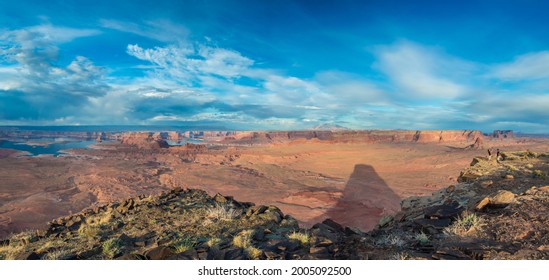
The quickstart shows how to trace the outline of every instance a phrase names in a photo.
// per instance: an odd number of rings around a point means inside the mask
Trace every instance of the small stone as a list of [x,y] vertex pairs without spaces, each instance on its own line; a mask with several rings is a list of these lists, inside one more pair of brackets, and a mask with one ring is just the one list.
[[490,198],[488,197],[486,197],[480,201],[476,206],[475,209],[477,210],[481,210],[485,207],[490,203]]
[[493,185],[493,181],[491,180],[484,180],[486,181],[481,181],[480,183],[481,187],[485,188],[489,187]]
[[312,247],[309,249],[309,253],[312,254],[329,254],[329,251],[327,247]]
[[171,249],[167,247],[161,246],[157,247],[149,250],[144,253],[145,257],[150,260],[161,260],[168,259],[171,255],[172,257],[173,253]]
[[80,226],[80,222],[77,222],[73,220],[69,220],[65,225],[65,227],[69,229],[71,231],[77,230]]
[[269,250],[265,250],[267,251],[264,251],[264,253],[267,259],[272,259],[270,260],[277,259],[281,259],[280,254],[278,254],[275,252]]
[[315,242],[315,247],[327,247],[333,245],[333,241],[329,239],[325,238],[320,238],[320,239],[316,244]]
[[218,203],[227,203],[228,199],[219,193],[214,196],[214,200]]
[[514,179],[514,176],[509,174],[508,174],[504,176],[504,178],[509,180]]
[[144,241],[136,241],[135,243],[134,241],[134,246],[139,247],[144,247],[146,246]]
[[185,251],[169,258],[169,259],[174,260],[199,260],[199,257],[196,251],[192,249]]
[[257,215],[262,214],[268,209],[268,207],[264,205],[259,205],[261,206],[254,207],[255,211],[256,216]]
[[535,233],[531,230],[526,230],[519,233],[515,236],[515,240],[523,240],[528,238],[532,236]]
[[449,193],[450,193],[454,192],[456,187],[454,186],[456,185],[450,185],[450,186],[446,188],[446,192]]

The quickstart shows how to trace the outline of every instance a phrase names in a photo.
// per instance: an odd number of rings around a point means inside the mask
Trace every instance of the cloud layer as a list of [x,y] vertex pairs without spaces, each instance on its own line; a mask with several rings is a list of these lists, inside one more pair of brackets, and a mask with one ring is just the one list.
[[[468,60],[446,53],[444,49],[406,40],[398,40],[390,44],[365,47],[364,56],[373,58],[362,63],[359,73],[335,69],[318,69],[311,75],[291,75],[289,69],[265,67],[261,58],[248,56],[238,49],[223,46],[213,38],[192,39],[191,32],[183,26],[164,20],[135,23],[102,18],[96,28],[75,28],[45,24],[4,31],[0,36],[0,124],[164,124],[176,125],[192,123],[215,124],[234,129],[302,129],[322,123],[336,123],[355,129],[387,128],[400,129],[479,129],[487,130],[508,128],[541,133],[549,128],[549,51],[526,53],[509,60],[491,64]],[[124,33],[144,39],[127,42],[117,50],[132,62],[119,69],[114,65],[97,65],[91,59],[77,53],[70,58],[64,50],[66,46],[88,38],[99,38],[109,33]]]

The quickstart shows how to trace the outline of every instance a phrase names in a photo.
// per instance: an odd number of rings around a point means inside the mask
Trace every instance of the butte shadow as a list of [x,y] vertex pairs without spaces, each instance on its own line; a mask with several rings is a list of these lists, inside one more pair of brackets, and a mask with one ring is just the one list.
[[345,226],[358,228],[362,230],[371,230],[378,222],[383,215],[393,214],[400,210],[400,203],[401,199],[385,182],[377,173],[372,166],[364,164],[357,164],[347,182],[342,195],[334,207],[330,208],[326,213],[327,217]]

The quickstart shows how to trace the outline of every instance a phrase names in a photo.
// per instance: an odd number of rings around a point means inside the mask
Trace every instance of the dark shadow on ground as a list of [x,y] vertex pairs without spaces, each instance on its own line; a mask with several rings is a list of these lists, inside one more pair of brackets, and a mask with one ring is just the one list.
[[326,213],[327,217],[345,226],[359,228],[363,230],[370,230],[377,224],[380,218],[384,215],[392,214],[400,210],[400,203],[401,199],[385,182],[377,173],[371,165],[361,164],[356,164],[354,170],[347,182],[341,198],[333,208],[329,209]]

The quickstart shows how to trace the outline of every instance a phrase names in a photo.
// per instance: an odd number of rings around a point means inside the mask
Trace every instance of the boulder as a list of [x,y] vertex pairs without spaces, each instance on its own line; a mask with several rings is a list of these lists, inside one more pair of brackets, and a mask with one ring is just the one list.
[[477,210],[481,210],[488,205],[489,205],[490,201],[490,198],[488,197],[483,198],[476,206],[475,209]]
[[513,202],[516,195],[509,191],[503,190],[499,190],[496,194],[491,196],[490,199],[490,206],[499,207],[504,207]]
[[459,181],[457,182],[469,182],[474,181],[480,177],[484,175],[483,174],[475,172],[469,171],[465,172],[461,172],[461,173],[457,180]]
[[476,205],[475,209],[477,210],[481,210],[486,207],[491,207],[496,208],[505,207],[514,201],[516,195],[509,191],[503,190],[499,190],[498,192],[492,195],[488,196],[483,199]]
[[459,215],[464,209],[460,206],[458,202],[454,201],[451,202],[446,204],[429,207],[424,210],[424,214],[426,219],[453,219]]
[[491,180],[484,180],[486,181],[481,181],[480,184],[481,187],[485,188],[489,187],[493,185],[493,181]]
[[164,246],[160,246],[149,250],[145,252],[144,256],[149,260],[163,260],[167,259],[173,255],[173,251],[169,248]]
[[414,220],[415,223],[423,228],[429,228],[429,227],[437,229],[442,229],[450,225],[452,220],[448,218],[444,219],[429,219],[421,218],[419,219]]

